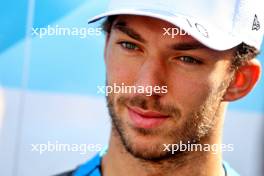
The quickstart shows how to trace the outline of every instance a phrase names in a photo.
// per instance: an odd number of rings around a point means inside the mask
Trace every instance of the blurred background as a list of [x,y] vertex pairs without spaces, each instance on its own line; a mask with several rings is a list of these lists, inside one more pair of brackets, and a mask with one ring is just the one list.
[[[99,24],[88,25],[87,20],[94,15],[106,9],[107,0],[48,0],[44,1],[36,0],[13,0],[5,1],[1,0],[0,11],[0,110],[0,176],[44,176],[56,174],[73,168],[89,159],[96,151],[83,154],[76,152],[47,152],[42,154],[32,151],[32,144],[62,143],[77,144],[97,144],[106,145],[109,137],[110,123],[103,94],[97,94],[97,86],[104,85],[105,71],[103,57],[104,35],[91,35],[84,37],[74,35],[68,36],[45,36],[41,38],[37,35],[33,35],[34,30],[50,27],[83,28],[98,27]],[[264,99],[263,95],[264,85],[264,79],[262,79],[252,93],[244,99],[230,104],[225,122],[224,139],[223,144],[234,144],[234,152],[224,152],[224,157],[242,176],[261,176],[263,163],[263,142],[264,127],[263,119]],[[258,56],[263,64],[264,55]],[[264,51],[264,44],[261,49]]]

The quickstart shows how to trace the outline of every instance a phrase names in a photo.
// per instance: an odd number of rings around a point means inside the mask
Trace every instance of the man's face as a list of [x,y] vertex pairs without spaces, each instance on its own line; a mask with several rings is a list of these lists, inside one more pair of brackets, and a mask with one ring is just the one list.
[[113,129],[129,153],[139,158],[151,160],[155,159],[158,160],[170,157],[170,154],[165,152],[163,144],[175,144],[179,143],[196,142],[210,134],[214,128],[218,120],[215,116],[219,109],[220,104],[231,79],[231,75],[230,67],[233,54],[232,50],[221,52],[212,50],[203,46],[189,35],[177,36],[173,38],[168,35],[164,35],[164,28],[176,28],[172,24],[152,18],[137,16],[119,16],[114,22],[110,33],[107,38],[105,52],[105,57],[107,73],[107,85],[114,85],[112,84],[131,86],[167,86],[167,94],[160,93],[149,96],[142,94],[128,93],[110,94],[107,98],[110,113],[113,123]]

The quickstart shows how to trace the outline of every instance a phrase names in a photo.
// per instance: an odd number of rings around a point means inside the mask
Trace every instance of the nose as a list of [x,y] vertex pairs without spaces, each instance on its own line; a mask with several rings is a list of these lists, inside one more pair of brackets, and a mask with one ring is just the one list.
[[144,88],[148,87],[152,87],[152,95],[161,96],[162,96],[163,93],[160,91],[153,91],[156,86],[156,90],[158,90],[158,86],[160,89],[161,90],[162,86],[166,86],[166,70],[165,65],[160,58],[151,58],[147,59],[142,65],[137,74],[135,85],[138,86],[143,86]]

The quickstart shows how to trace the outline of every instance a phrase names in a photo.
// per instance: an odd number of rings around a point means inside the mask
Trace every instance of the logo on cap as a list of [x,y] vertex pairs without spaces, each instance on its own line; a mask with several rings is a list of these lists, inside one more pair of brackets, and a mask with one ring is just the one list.
[[256,14],[255,14],[253,23],[252,30],[254,30],[258,31],[260,28],[260,23]]

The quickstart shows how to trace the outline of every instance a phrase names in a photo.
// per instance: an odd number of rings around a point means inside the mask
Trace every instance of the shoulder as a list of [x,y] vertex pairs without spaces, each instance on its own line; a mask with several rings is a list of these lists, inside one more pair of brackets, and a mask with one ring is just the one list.
[[101,158],[102,158],[99,153],[93,157],[93,158],[89,160],[85,163],[81,165],[74,170],[65,172],[54,176],[101,176]]

